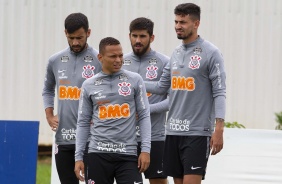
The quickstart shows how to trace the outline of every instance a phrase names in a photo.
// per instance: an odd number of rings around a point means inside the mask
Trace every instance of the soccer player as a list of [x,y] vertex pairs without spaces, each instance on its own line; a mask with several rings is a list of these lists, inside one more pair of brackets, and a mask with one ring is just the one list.
[[[121,69],[123,58],[122,47],[117,39],[110,37],[106,37],[100,41],[98,58],[102,65],[102,71],[84,82],[82,86],[78,119],[75,160],[75,172],[78,178],[83,181],[83,174],[84,169],[83,156],[85,145],[88,139],[89,131],[91,134],[88,153],[88,183],[113,183],[115,178],[117,183],[142,183],[142,179],[141,172],[144,172],[148,167],[150,162],[151,130],[149,103],[146,94],[144,83],[140,75],[126,70]],[[136,113],[138,115],[141,139],[141,153],[137,158],[136,125]],[[93,121],[93,125],[89,126],[91,120]]]
[[179,4],[174,10],[175,18],[175,29],[178,39],[182,39],[182,44],[175,49],[172,55],[169,63],[164,69],[164,73],[157,84],[146,83],[146,88],[148,92],[159,94],[165,94],[171,86],[171,91],[169,99],[170,103],[170,108],[167,119],[166,134],[164,157],[164,168],[165,174],[174,178],[175,184],[199,184],[205,175],[207,163],[211,148],[211,155],[215,155],[221,151],[223,147],[223,137],[225,110],[226,87],[225,82],[226,77],[222,54],[218,48],[198,35],[197,31],[200,24],[200,7],[192,3]]
[[[169,62],[169,57],[151,49],[150,45],[154,40],[154,33],[153,35],[154,24],[149,18],[140,17],[135,19],[130,23],[129,30],[130,31],[129,36],[132,48],[132,52],[129,53],[124,56],[123,70],[124,69],[138,73],[141,75],[144,81],[158,81],[166,64]],[[148,93],[148,97],[150,105],[151,126],[152,132],[151,139],[150,166],[144,173],[146,179],[149,179],[150,184],[167,184],[167,177],[163,171],[163,153],[164,147],[165,133],[166,111],[168,111],[168,101],[167,94],[161,95],[152,94]],[[137,123],[136,131],[137,135],[137,140],[140,147],[140,141],[139,126]]]
[[[83,82],[97,73],[101,71],[101,65],[97,58],[98,52],[87,44],[87,38],[90,36],[91,30],[89,26],[87,17],[81,13],[72,13],[65,18],[65,33],[69,46],[65,49],[51,56],[48,63],[42,96],[43,96],[44,105],[47,121],[52,130],[56,132],[55,139],[56,146],[55,155],[56,166],[59,178],[62,184],[78,184],[79,182],[74,172],[75,160],[74,161],[76,133],[76,128],[78,113],[78,108],[80,93],[80,89]],[[58,109],[57,115],[54,115],[54,105],[55,87],[57,91]]]

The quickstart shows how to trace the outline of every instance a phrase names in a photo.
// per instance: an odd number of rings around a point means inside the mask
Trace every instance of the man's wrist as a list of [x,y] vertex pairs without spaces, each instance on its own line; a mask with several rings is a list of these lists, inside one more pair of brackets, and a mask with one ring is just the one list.
[[223,131],[224,129],[224,119],[220,118],[216,118],[215,132],[216,131]]
[[220,122],[218,123],[224,123],[224,119],[222,118],[216,118],[216,123]]

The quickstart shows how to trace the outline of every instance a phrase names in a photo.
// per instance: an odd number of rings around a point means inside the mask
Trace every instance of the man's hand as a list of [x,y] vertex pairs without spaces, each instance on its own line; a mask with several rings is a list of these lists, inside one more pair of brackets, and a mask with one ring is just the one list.
[[150,164],[150,154],[146,152],[141,152],[141,154],[139,156],[138,161],[138,165],[139,171],[140,173],[146,171]]
[[217,118],[216,121],[216,125],[214,133],[212,135],[210,143],[211,153],[211,155],[215,155],[220,152],[223,148],[223,136],[224,124],[224,120],[219,118]]
[[58,116],[56,115],[54,116],[49,116],[45,119],[47,119],[49,125],[53,131],[56,131],[58,127]]
[[80,181],[84,182],[84,165],[83,161],[76,161],[75,163],[75,167],[74,171],[76,175],[76,176]]
[[58,127],[58,116],[56,115],[54,116],[53,112],[53,108],[51,107],[49,107],[45,109],[46,118],[49,125],[53,131],[56,131]]

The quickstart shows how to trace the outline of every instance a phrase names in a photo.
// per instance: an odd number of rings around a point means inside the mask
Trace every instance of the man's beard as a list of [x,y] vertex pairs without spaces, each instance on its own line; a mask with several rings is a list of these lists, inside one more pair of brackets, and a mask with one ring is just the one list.
[[[79,48],[79,51],[75,51],[70,45],[71,52],[72,51],[75,53],[79,53],[83,51],[86,47],[87,43],[86,42],[83,46],[79,46],[80,50]],[[77,46],[77,48],[78,48],[78,47]]]
[[180,39],[184,40],[188,39],[193,35],[192,31],[187,35],[185,36],[177,35],[177,38]]
[[140,56],[144,55],[150,46],[150,43],[146,45],[142,50],[136,51],[134,48],[134,46],[132,46],[132,49],[135,55]]

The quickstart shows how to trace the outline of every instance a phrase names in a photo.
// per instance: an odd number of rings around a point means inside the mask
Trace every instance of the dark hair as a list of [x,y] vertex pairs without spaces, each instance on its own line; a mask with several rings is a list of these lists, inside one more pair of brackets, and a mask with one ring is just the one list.
[[99,46],[99,53],[103,53],[105,49],[106,46],[114,45],[118,45],[120,44],[119,40],[116,39],[112,37],[108,37],[104,38],[100,41]]
[[78,29],[82,28],[87,32],[89,28],[88,19],[84,14],[80,13],[73,13],[69,15],[68,15],[65,20],[65,28],[68,33],[72,33],[78,30]]
[[153,34],[154,24],[150,19],[142,17],[141,17],[134,19],[130,24],[129,29],[130,33],[135,30],[147,30],[147,31],[151,37]]
[[201,9],[200,8],[198,5],[191,3],[182,3],[184,4],[180,4],[175,7],[174,12],[175,15],[189,15],[193,17],[195,19],[200,20]]

